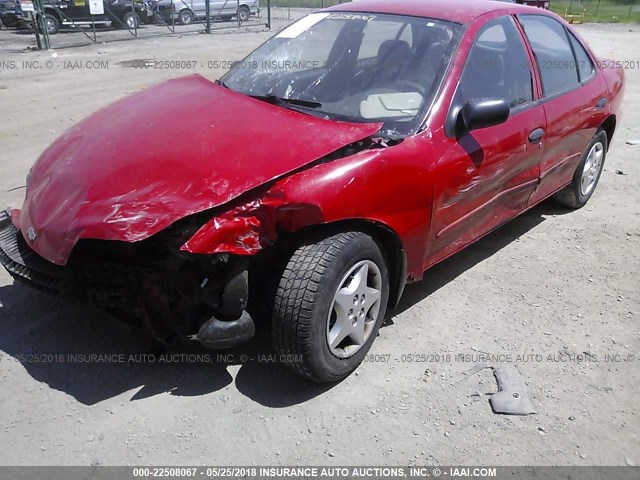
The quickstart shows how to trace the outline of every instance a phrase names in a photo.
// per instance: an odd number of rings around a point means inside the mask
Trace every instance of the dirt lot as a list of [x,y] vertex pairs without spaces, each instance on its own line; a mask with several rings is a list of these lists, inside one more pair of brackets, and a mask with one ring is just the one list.
[[[598,190],[586,209],[570,213],[545,203],[429,272],[421,284],[409,286],[399,309],[391,315],[373,347],[369,361],[341,384],[321,387],[303,383],[260,354],[268,352],[268,328],[260,326],[258,340],[224,361],[199,348],[179,350],[179,354],[199,354],[200,358],[174,357],[174,363],[129,356],[146,353],[139,336],[95,309],[66,303],[14,284],[3,269],[0,278],[0,464],[102,464],[332,464],[337,465],[382,464],[609,465],[640,464],[640,333],[639,320],[640,218],[640,145],[627,145],[625,140],[640,139],[640,74],[637,63],[640,27],[625,25],[583,25],[577,27],[601,56],[637,62],[628,70],[624,121],[618,128]],[[271,35],[266,31],[193,36],[118,43],[52,52],[7,53],[7,45],[16,45],[15,34],[0,31],[0,204],[20,205],[26,172],[41,151],[65,129],[106,104],[161,81],[195,71],[213,80],[224,72],[213,63],[237,60]],[[497,390],[489,370],[455,383],[476,362],[479,351],[500,354],[525,375],[539,414],[525,417],[492,415],[487,394]],[[195,70],[132,68],[136,59],[196,60]],[[75,68],[64,61],[85,63],[96,60],[108,62],[108,68]],[[39,361],[37,354],[55,354],[54,363]],[[117,355],[111,362],[88,354]],[[23,61],[38,61],[41,68],[29,68]]]

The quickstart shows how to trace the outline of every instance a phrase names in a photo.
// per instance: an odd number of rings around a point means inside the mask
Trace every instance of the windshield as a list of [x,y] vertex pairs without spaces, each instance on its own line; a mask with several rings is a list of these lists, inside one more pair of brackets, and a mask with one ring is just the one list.
[[402,136],[415,133],[430,106],[460,36],[462,26],[452,22],[408,16],[338,12],[332,13],[322,12],[309,15],[283,30],[236,65],[222,78],[222,82],[231,89],[307,113],[338,120],[358,122],[385,122],[381,133],[391,136]]

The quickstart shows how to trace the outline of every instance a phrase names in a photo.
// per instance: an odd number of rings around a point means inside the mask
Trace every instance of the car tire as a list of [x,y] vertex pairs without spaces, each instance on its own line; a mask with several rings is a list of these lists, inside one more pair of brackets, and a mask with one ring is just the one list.
[[240,6],[237,14],[239,22],[245,22],[249,20],[251,14],[250,9],[246,6]]
[[140,21],[138,15],[133,13],[134,12],[128,12],[123,16],[122,21],[123,24],[125,28],[130,29],[136,29],[140,26]]
[[183,10],[179,13],[178,20],[179,18],[179,23],[183,25],[190,25],[194,20],[194,15],[188,10]]
[[599,129],[589,143],[573,176],[571,183],[553,196],[553,199],[558,203],[569,208],[576,209],[583,207],[591,197],[595,190],[603,170],[608,146],[608,140],[605,130]]
[[50,13],[44,13],[44,20],[48,35],[53,35],[58,33],[60,29],[61,24],[59,19],[54,15]]
[[[389,294],[388,267],[380,247],[372,237],[362,232],[347,232],[336,234],[313,243],[305,244],[296,250],[286,266],[279,283],[274,303],[272,329],[273,342],[280,360],[297,373],[308,379],[320,383],[340,381],[355,370],[365,357],[376,337],[385,315]],[[352,307],[348,310],[343,306]]]

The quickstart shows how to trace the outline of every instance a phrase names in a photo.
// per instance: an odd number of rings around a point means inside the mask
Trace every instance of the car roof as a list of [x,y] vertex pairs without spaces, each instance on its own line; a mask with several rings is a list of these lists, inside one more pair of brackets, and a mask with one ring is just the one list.
[[506,2],[486,0],[365,0],[356,0],[352,2],[344,3],[325,9],[325,11],[338,11],[397,14],[447,20],[460,23],[469,23],[480,16],[491,12],[502,11],[506,13],[531,13],[546,14],[546,11],[538,8]]

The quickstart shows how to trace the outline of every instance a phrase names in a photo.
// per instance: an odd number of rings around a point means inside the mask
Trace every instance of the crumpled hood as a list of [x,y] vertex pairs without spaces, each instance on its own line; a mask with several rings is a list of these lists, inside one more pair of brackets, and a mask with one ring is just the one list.
[[344,146],[373,134],[380,128],[381,124],[351,124],[320,119],[259,101],[217,85],[198,75],[193,75],[166,82],[118,101],[98,111],[66,132],[43,153],[30,172],[26,197],[19,221],[22,233],[34,250],[53,263],[64,265],[78,239],[87,238],[133,242],[145,239],[185,216],[226,203],[245,192],[306,165]]

